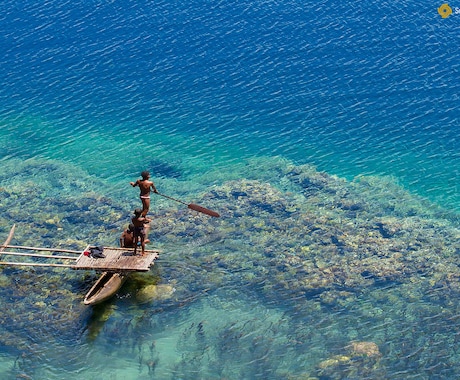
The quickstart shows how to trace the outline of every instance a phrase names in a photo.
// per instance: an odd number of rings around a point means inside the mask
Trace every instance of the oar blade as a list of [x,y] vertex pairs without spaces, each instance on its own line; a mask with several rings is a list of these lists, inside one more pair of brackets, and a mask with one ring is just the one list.
[[189,208],[198,212],[200,212],[208,215],[214,217],[220,217],[220,214],[212,210],[210,210],[201,206],[191,203],[192,204],[188,204],[188,208]]

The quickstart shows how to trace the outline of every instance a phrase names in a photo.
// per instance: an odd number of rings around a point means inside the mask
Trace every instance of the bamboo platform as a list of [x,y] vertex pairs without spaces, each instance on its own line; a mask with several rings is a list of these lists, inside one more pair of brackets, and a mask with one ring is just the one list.
[[[14,233],[15,226],[13,226],[7,239],[0,247],[0,257],[6,256],[25,257],[32,259],[29,261],[0,261],[0,265],[23,266],[60,267],[64,267],[79,270],[91,270],[113,272],[120,272],[148,271],[155,261],[159,256],[159,250],[145,250],[145,254],[141,256],[141,250],[139,246],[136,256],[133,248],[104,247],[103,254],[105,258],[93,258],[84,254],[95,246],[89,245],[82,251],[57,248],[46,248],[15,245],[9,245]],[[72,257],[68,254],[76,254]]]
[[[105,247],[103,253],[107,257],[103,258],[92,258],[84,255],[84,251],[77,259],[73,269],[79,269],[118,272],[143,271],[148,271],[155,261],[159,256],[159,250],[145,250],[144,256],[140,255],[141,249],[137,249],[138,254],[134,257],[134,250],[131,248]],[[88,246],[85,251],[89,250],[92,247]]]

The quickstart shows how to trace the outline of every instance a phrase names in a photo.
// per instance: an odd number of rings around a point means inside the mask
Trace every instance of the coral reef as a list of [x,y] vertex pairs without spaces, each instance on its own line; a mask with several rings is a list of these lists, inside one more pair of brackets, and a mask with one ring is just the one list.
[[[129,341],[126,350],[139,346],[144,374],[152,376],[163,368],[177,378],[206,366],[209,376],[233,377],[231,370],[237,363],[254,363],[249,366],[239,365],[235,376],[246,378],[263,375],[281,378],[391,378],[392,371],[419,363],[414,372],[456,377],[460,372],[455,366],[438,366],[435,359],[442,355],[446,363],[455,362],[456,354],[432,344],[435,335],[455,346],[460,338],[448,334],[451,322],[457,320],[460,312],[454,301],[460,293],[460,271],[457,258],[460,248],[457,220],[450,214],[412,195],[387,178],[363,177],[350,181],[320,172],[310,165],[296,166],[281,160],[255,175],[257,164],[248,162],[247,178],[234,179],[212,187],[194,198],[194,202],[218,211],[222,218],[212,218],[183,207],[156,209],[149,238],[163,251],[151,275],[134,276],[113,302],[128,305],[121,311],[111,305],[91,310],[82,305],[82,297],[97,277],[91,272],[2,267],[0,278],[4,291],[0,292],[0,302],[5,305],[15,303],[15,308],[4,308],[2,314],[2,346],[26,359],[17,362],[14,374],[38,373],[40,360],[54,354],[43,347],[43,342],[56,341],[72,358],[76,337],[86,336],[93,342],[101,340],[111,346],[114,342]],[[5,236],[13,222],[18,225],[13,244],[56,246],[82,249],[88,242],[106,245],[115,245],[137,201],[97,192],[107,187],[104,182],[50,161],[19,162],[17,170],[6,170],[0,177],[0,233]],[[170,324],[191,312],[192,306],[223,289],[229,301],[244,296],[283,312],[282,317],[260,324],[253,319],[226,321],[211,327],[204,321],[184,329],[179,349],[183,358],[167,366],[152,343],[142,343],[152,326],[164,326],[166,318]],[[426,329],[414,332],[414,326],[422,326]]]
[[[398,203],[399,194],[395,194],[385,186],[377,196],[375,188],[369,191],[369,180],[350,183],[324,173],[318,173],[309,167],[288,167],[284,176],[299,187],[305,198],[300,199],[292,194],[284,193],[267,183],[251,180],[232,181],[215,188],[202,198],[221,212],[222,218],[218,221],[203,218],[197,215],[166,214],[158,215],[155,236],[158,240],[163,236],[180,236],[189,244],[219,236],[223,243],[212,244],[209,250],[204,246],[192,246],[194,257],[202,256],[205,261],[216,268],[224,268],[228,274],[237,272],[256,289],[261,282],[266,296],[296,298],[302,296],[314,296],[324,292],[337,292],[339,300],[341,292],[361,292],[373,285],[381,286],[412,281],[412,277],[427,276],[448,282],[452,288],[457,281],[455,277],[456,253],[458,249],[458,230],[447,220],[437,218],[435,214],[426,210],[424,203],[413,200],[406,205]],[[387,207],[389,203],[399,204],[397,215]],[[365,197],[366,191],[373,193],[369,200]]]

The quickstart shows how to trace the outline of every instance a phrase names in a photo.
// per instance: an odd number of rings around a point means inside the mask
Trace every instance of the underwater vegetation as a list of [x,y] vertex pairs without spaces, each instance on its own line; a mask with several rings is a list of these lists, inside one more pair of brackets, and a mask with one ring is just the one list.
[[[249,161],[246,178],[232,180],[213,186],[194,198],[195,202],[220,212],[221,218],[212,218],[185,208],[156,210],[149,238],[163,251],[153,274],[125,285],[117,298],[100,308],[85,308],[82,303],[83,296],[97,277],[94,273],[64,270],[1,268],[0,303],[15,306],[2,308],[0,343],[4,352],[19,358],[11,369],[13,374],[40,375],[40,360],[46,356],[54,365],[77,371],[83,360],[76,357],[74,345],[124,343],[116,355],[137,356],[140,374],[146,378],[195,378],[199,376],[235,378],[335,379],[356,378],[403,378],[408,375],[422,374],[422,378],[458,376],[460,372],[455,349],[459,342],[458,334],[450,334],[451,329],[459,327],[460,310],[455,301],[460,296],[460,270],[458,263],[460,232],[457,221],[451,214],[414,196],[386,177],[361,177],[350,181],[318,171],[310,165],[297,166],[287,162],[275,162],[266,172],[255,175]],[[128,219],[133,204],[113,196],[101,195],[102,181],[49,161],[31,162],[0,176],[0,231],[5,237],[13,222],[18,225],[14,243],[39,246],[62,246],[82,249],[88,242],[109,245],[115,244]],[[163,334],[174,325],[176,359],[165,359],[159,346],[151,336]],[[46,343],[53,342],[70,358],[63,363]],[[245,317],[245,304],[264,318]],[[33,197],[23,185],[24,181],[34,190]],[[194,322],[183,322],[191,316],[198,319]],[[27,196],[27,213],[22,203]]]

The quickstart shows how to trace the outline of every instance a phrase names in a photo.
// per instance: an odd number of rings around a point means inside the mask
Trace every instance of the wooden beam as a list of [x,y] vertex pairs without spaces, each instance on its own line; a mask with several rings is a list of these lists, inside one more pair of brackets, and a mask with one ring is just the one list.
[[7,248],[24,249],[28,250],[43,251],[55,252],[72,253],[79,254],[83,251],[70,250],[68,249],[52,248],[32,247],[26,246],[8,245],[4,245],[6,249]]
[[38,263],[34,263],[14,262],[2,262],[4,261],[0,262],[0,265],[7,265],[26,266],[32,266],[51,267],[63,267],[72,268],[76,265],[62,264],[56,264]]
[[0,252],[4,251],[4,250],[8,245],[12,239],[14,234],[15,228],[15,224],[14,224],[11,229],[9,234],[6,240],[2,246],[0,248]]
[[22,256],[33,257],[51,258],[54,259],[63,259],[72,260],[76,261],[78,259],[75,257],[66,256],[54,255],[36,254],[32,253],[14,252],[5,251],[1,254],[6,255]]
[[[113,251],[134,251],[134,248],[128,247],[103,247],[109,249]],[[145,249],[144,253],[145,252],[152,253],[158,253],[161,251],[157,250],[153,250]],[[138,247],[138,252],[141,248],[142,247]],[[92,247],[94,246],[89,246]]]
[[[57,252],[70,253],[81,254],[83,251],[56,248],[36,247],[25,246],[13,245],[4,244],[2,247],[9,248],[24,249],[28,250],[43,251]],[[105,248],[109,248],[112,250],[120,250],[125,251],[130,250],[134,250],[134,248],[129,248],[109,247],[103,247]],[[159,252],[159,250],[150,250],[146,249],[145,252],[153,252],[151,253]],[[90,245],[88,248],[95,247]]]

